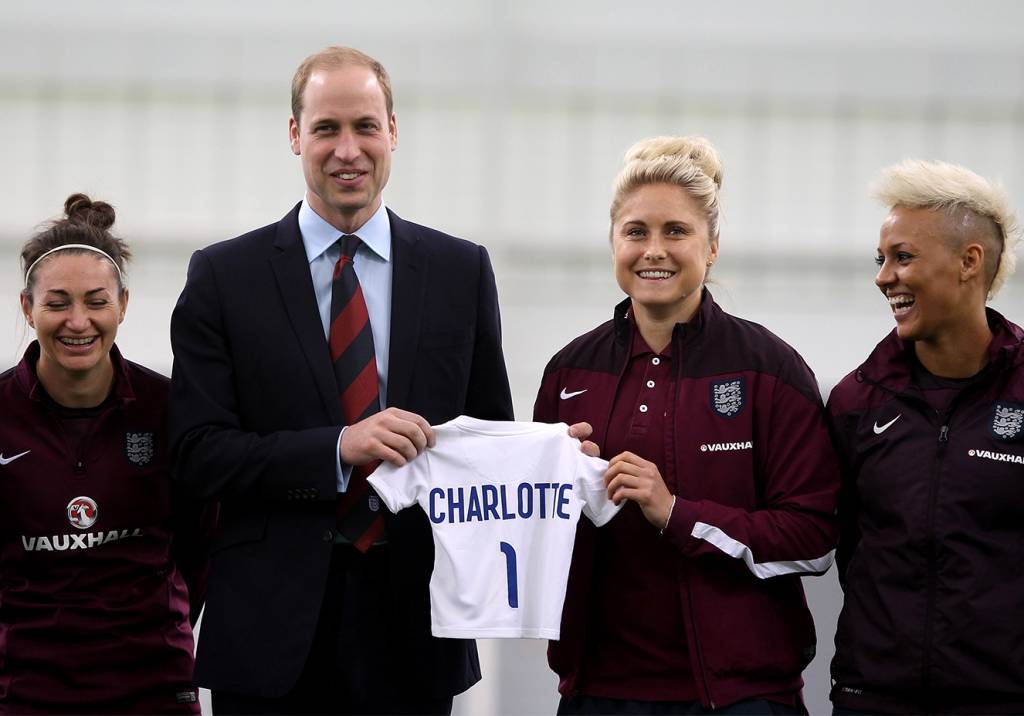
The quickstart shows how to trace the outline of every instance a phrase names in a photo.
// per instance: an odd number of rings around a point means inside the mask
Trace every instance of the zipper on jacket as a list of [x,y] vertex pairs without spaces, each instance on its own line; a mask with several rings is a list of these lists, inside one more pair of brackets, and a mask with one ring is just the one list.
[[945,448],[948,443],[949,425],[952,409],[951,405],[945,413],[938,413],[941,424],[937,444],[932,478],[929,485],[927,511],[927,560],[928,566],[923,650],[922,657],[922,686],[926,689],[930,686],[931,677],[933,629],[936,595],[937,538],[935,532],[935,514],[937,509],[938,489]]
[[939,419],[940,428],[936,448],[932,479],[929,486],[927,513],[927,535],[928,539],[927,558],[927,581],[924,640],[923,645],[921,682],[924,689],[931,688],[931,669],[933,658],[933,633],[936,605],[938,545],[935,530],[935,517],[938,499],[938,487],[943,465],[945,449],[949,441],[949,431],[953,415],[959,405],[969,396],[978,392],[986,380],[976,380],[958,392],[953,398],[944,411],[932,410]]
[[[607,444],[607,435],[611,420],[613,408],[626,372],[629,367],[633,337],[632,328],[626,341],[625,356],[622,364],[619,368],[614,389],[601,425],[602,451]],[[584,617],[584,636],[577,645],[576,652],[574,656],[577,664],[584,664],[586,660],[584,656],[587,650],[589,629],[593,604],[588,595],[586,606],[587,613]],[[581,694],[580,685],[584,666],[576,669],[568,685],[569,694],[573,696]],[[590,575],[593,579],[593,562],[596,562],[596,555],[592,554]],[[598,426],[595,422],[591,439],[597,434]],[[615,341],[613,336],[613,345]]]
[[684,577],[686,585],[685,593],[688,606],[687,614],[690,624],[690,632],[692,636],[694,651],[697,658],[695,673],[699,673],[700,681],[707,699],[707,706],[713,710],[717,708],[711,690],[707,675],[699,636],[697,632],[697,621],[695,617],[694,601],[691,579],[690,581],[688,570]]
[[[695,653],[697,660],[695,672],[699,674],[700,681],[707,699],[707,706],[714,711],[718,708],[714,698],[708,677],[699,634],[694,603],[693,585],[688,568],[684,576],[686,584],[686,594],[688,605],[688,615]],[[670,421],[673,445],[676,441],[677,422],[675,413],[679,403],[679,395],[684,377],[684,351],[686,340],[686,325],[676,327],[673,333],[673,348],[674,374],[672,382],[672,420]],[[680,472],[675,464],[676,454],[674,448],[671,454],[673,477],[677,480],[676,491],[681,492],[681,486],[678,482]]]

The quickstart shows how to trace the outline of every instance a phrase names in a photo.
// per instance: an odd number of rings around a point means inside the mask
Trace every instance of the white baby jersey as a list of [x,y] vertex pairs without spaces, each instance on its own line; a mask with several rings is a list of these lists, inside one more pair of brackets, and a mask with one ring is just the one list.
[[582,454],[579,441],[568,436],[566,424],[487,421],[462,416],[434,428],[437,443],[401,468],[383,463],[368,480],[392,513],[418,503],[430,519],[435,547],[435,562],[430,584],[433,636],[455,638],[559,638],[560,620],[577,524],[581,512],[599,527],[612,518],[620,508],[609,501],[602,478],[608,462]]

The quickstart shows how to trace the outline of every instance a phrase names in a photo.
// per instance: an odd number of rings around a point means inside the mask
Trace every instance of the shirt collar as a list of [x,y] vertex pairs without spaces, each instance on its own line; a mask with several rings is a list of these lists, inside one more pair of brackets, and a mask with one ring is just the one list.
[[[299,209],[298,223],[308,261],[312,262],[332,246],[343,233],[319,216],[310,206],[305,197]],[[354,232],[366,246],[386,262],[390,262],[391,246],[391,230],[389,218],[383,202],[369,220]]]
[[[632,327],[633,335],[630,357],[635,358],[650,356],[656,354],[653,350],[642,336],[639,330],[636,326],[632,310],[627,313],[627,319]],[[664,359],[671,359],[672,355],[672,341],[670,341],[661,352],[658,356]]]
[[[31,400],[42,400],[42,395],[46,393],[45,388],[39,380],[37,372],[37,363],[41,352],[41,348],[37,340],[33,340],[28,346],[22,359],[16,368],[16,376]],[[123,358],[116,344],[111,346],[110,355],[112,361],[114,380],[110,395],[104,400],[108,400],[112,397],[119,402],[126,403],[134,401],[135,396],[126,362]]]

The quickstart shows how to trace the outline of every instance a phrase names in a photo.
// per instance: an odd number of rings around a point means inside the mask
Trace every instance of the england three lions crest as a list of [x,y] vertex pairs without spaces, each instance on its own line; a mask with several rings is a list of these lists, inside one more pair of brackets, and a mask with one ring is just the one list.
[[125,436],[125,453],[128,460],[132,463],[138,466],[146,466],[152,461],[154,454],[154,434],[151,432],[128,432]]
[[1020,436],[1024,430],[1024,406],[997,403],[994,409],[991,427],[991,431],[996,438],[1004,440],[1011,440]]
[[721,416],[727,418],[732,418],[736,416],[742,411],[746,401],[745,388],[745,381],[742,377],[733,379],[713,382],[710,386],[710,404],[712,409]]

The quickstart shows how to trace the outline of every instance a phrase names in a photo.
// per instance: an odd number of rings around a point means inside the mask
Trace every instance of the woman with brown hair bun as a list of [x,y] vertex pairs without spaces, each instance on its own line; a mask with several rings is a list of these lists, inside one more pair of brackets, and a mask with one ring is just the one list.
[[627,503],[616,518],[599,530],[579,524],[558,642],[549,643],[549,664],[560,676],[561,714],[802,713],[801,673],[815,653],[816,637],[799,578],[828,570],[837,533],[834,511],[840,481],[814,376],[797,353],[765,328],[723,312],[704,285],[709,271],[718,258],[721,170],[717,152],[707,140],[690,136],[643,140],[627,152],[611,205],[611,246],[615,279],[628,297],[615,308],[613,319],[569,343],[547,365],[535,407],[535,421],[572,423],[572,435],[593,440],[611,463],[604,477],[611,500]]
[[116,219],[112,206],[75,193],[65,203],[66,215],[27,241],[21,253],[25,281],[20,300],[24,318],[37,334],[17,366],[0,375],[0,657],[0,713],[124,713],[199,714],[197,694],[191,683],[193,643],[191,628],[201,609],[205,575],[205,540],[210,528],[210,513],[177,498],[170,485],[166,437],[167,379],[122,357],[114,341],[129,304],[124,265],[130,256],[127,245],[108,231]]

